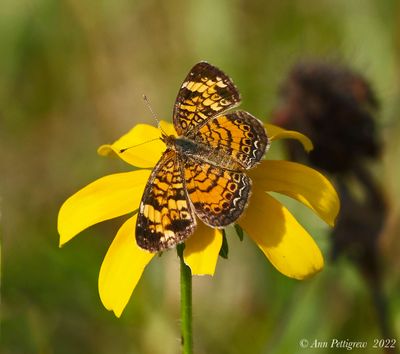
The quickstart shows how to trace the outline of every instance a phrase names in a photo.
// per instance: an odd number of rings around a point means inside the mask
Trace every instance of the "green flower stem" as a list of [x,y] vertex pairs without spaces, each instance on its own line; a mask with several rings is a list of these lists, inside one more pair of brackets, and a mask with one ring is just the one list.
[[178,255],[180,259],[180,276],[181,298],[181,331],[182,353],[185,354],[193,354],[192,325],[192,277],[191,270],[184,262],[183,256],[184,244],[179,244],[177,248]]

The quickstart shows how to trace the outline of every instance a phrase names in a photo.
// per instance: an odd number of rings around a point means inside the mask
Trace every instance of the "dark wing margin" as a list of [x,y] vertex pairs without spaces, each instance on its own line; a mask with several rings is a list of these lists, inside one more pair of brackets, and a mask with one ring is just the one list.
[[206,121],[211,117],[215,116],[239,104],[240,102],[240,95],[232,80],[218,68],[206,62],[200,62],[193,67],[184,81],[178,93],[173,112],[173,122],[178,135],[185,135]]
[[164,153],[151,173],[143,194],[139,209],[136,226],[136,239],[138,246],[151,252],[158,252],[166,249],[171,248],[180,243],[193,234],[196,226],[196,220],[187,193],[182,168],[176,152],[169,149]]

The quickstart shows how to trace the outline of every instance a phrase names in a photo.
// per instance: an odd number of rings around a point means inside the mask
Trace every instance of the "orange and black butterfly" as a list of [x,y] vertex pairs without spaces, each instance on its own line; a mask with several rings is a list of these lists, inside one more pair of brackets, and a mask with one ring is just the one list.
[[136,239],[139,246],[152,252],[156,252],[173,247],[192,235],[196,227],[196,217],[209,226],[216,228],[222,228],[235,222],[242,214],[247,204],[251,189],[251,181],[245,172],[259,162],[268,147],[268,140],[263,124],[249,113],[244,111],[225,112],[240,103],[240,95],[230,78],[217,68],[205,62],[200,62],[193,67],[180,88],[173,111],[173,123],[178,136],[163,135],[161,139],[166,145],[166,149],[150,176],[141,199],[136,227]]

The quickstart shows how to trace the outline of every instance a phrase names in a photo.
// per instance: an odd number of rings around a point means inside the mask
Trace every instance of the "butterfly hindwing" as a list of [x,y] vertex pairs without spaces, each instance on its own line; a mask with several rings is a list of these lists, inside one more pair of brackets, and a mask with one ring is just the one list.
[[191,201],[195,209],[196,215],[205,223],[213,227],[224,227],[236,221],[243,212],[247,204],[251,189],[251,180],[245,173],[238,171],[231,171],[198,159],[186,158],[184,167],[185,177],[188,193]]
[[192,139],[202,144],[209,146],[218,151],[220,155],[230,156],[236,161],[245,169],[249,169],[261,160],[268,146],[268,139],[263,124],[249,113],[244,111],[236,111],[225,115],[221,115],[211,119],[198,130],[194,132]]
[[220,114],[228,109],[237,105],[240,101],[240,96],[238,91],[230,78],[219,69],[205,62],[200,62],[193,67],[183,83],[178,93],[173,113],[173,122],[178,135],[183,135],[200,126],[211,117]]
[[180,161],[175,151],[168,149],[162,156],[158,163],[153,170],[145,188],[139,209],[136,227],[136,240],[138,245],[143,248],[152,252],[157,252],[165,249],[170,248],[183,241],[192,234],[196,226],[196,220],[188,196],[183,175]]

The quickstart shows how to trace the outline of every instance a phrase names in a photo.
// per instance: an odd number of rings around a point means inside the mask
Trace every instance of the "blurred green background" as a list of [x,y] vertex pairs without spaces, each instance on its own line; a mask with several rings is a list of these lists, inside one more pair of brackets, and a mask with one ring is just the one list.
[[[151,262],[120,319],[104,309],[97,294],[97,278],[102,260],[123,218],[99,224],[83,232],[60,250],[56,225],[58,209],[64,200],[83,186],[104,175],[129,170],[129,166],[115,159],[102,158],[95,153],[99,145],[112,142],[138,122],[155,123],[142,100],[142,94],[148,95],[159,117],[169,120],[178,88],[190,68],[199,60],[207,60],[230,75],[242,93],[243,108],[267,122],[278,101],[277,92],[290,67],[298,60],[313,57],[343,62],[365,74],[374,87],[382,107],[378,123],[385,145],[383,160],[372,167],[391,203],[388,225],[380,243],[384,282],[392,328],[400,341],[400,244],[399,240],[400,178],[399,70],[400,66],[400,3],[395,0],[372,0],[246,1],[242,0],[160,1],[2,0],[0,12],[0,156],[1,160],[0,209],[2,245],[1,306],[1,353],[66,353],[179,353],[179,264],[175,252],[169,252]],[[310,280],[300,282],[286,278],[275,270],[252,242],[229,236],[229,260],[219,259],[216,276],[194,278],[194,340],[196,353],[305,353],[311,351],[299,347],[299,339],[318,340],[344,339],[372,341],[382,337],[368,287],[353,264],[344,258],[335,263],[329,261],[329,229],[307,210],[296,203],[290,203],[290,208],[311,233],[324,252],[327,262],[325,270]],[[282,147],[278,143],[271,148],[269,158],[284,158]],[[329,349],[320,349],[313,352],[328,353]],[[381,352],[370,348],[362,352]]]

